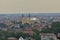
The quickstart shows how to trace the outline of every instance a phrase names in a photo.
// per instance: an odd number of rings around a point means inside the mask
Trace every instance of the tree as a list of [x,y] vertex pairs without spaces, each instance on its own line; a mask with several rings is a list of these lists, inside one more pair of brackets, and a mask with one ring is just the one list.
[[52,22],[51,27],[52,28],[48,28],[48,26],[46,29],[42,29],[41,33],[42,32],[44,32],[49,33],[47,32],[58,34],[56,33],[60,33],[60,22]]
[[39,32],[44,33],[52,33],[53,32],[51,28],[45,28],[47,29],[43,29]]
[[3,28],[5,28],[9,26],[3,23],[0,23],[0,27]]
[[33,29],[34,33],[32,37],[36,40],[41,40],[40,35],[40,31],[36,29]]
[[53,22],[51,26],[52,28],[51,27],[52,30],[55,34],[60,33],[60,22]]

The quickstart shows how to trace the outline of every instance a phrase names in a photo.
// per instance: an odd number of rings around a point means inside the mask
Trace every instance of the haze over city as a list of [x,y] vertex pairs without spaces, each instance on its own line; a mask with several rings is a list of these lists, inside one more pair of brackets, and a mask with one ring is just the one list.
[[0,13],[0,16],[21,16],[23,14],[24,16],[28,16],[30,14],[30,16],[60,16],[60,13],[15,13],[16,14],[12,13],[8,13],[6,14],[2,13],[4,14]]

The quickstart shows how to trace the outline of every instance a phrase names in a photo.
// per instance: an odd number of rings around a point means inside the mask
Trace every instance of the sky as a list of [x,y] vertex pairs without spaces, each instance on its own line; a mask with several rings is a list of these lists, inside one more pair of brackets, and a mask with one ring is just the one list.
[[52,12],[50,13],[55,12],[60,12],[60,0],[0,0],[0,13],[33,13],[31,12],[35,13],[40,12],[38,13],[43,12],[41,13],[45,12],[43,13],[48,12]]

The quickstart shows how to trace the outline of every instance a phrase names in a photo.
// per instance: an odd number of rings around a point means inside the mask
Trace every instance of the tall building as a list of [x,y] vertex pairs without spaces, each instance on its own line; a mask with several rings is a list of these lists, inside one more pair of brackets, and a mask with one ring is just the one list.
[[23,13],[21,19],[22,23],[22,24],[27,23],[31,24],[35,22],[40,22],[38,17],[31,17],[29,13],[27,17],[24,17]]
[[31,20],[30,19],[30,15],[29,13],[28,17],[24,17],[23,13],[21,18],[22,24],[26,23],[30,23],[28,24],[32,23],[30,22]]

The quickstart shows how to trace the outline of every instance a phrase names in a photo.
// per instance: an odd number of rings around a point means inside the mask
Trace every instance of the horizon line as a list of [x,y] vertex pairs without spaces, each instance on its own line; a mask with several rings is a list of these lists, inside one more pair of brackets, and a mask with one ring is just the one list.
[[0,14],[38,14],[38,13],[42,14],[46,13],[50,14],[54,13],[58,14],[56,13],[60,13],[60,12],[15,12],[17,13],[12,12],[6,13],[8,12],[2,13],[4,12],[0,12]]

